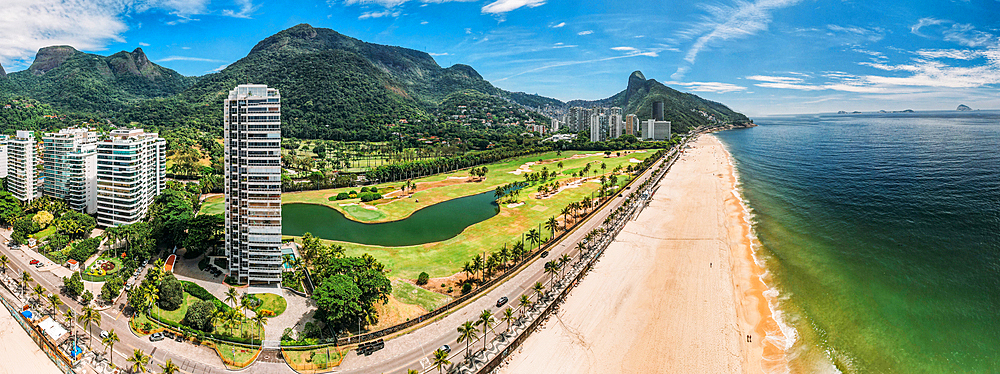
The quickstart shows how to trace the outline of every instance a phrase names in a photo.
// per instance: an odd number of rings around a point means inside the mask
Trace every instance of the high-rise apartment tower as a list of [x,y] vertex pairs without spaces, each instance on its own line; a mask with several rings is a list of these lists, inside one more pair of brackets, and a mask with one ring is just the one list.
[[155,133],[147,133],[142,129],[116,129],[96,143],[97,161],[96,182],[97,194],[97,225],[107,227],[136,223],[145,218],[149,207],[157,196],[166,189],[166,141]]
[[44,167],[42,172],[43,180],[42,188],[43,194],[64,200],[71,209],[88,214],[93,214],[97,211],[96,170],[96,154],[97,132],[84,128],[74,128],[70,127],[54,133],[46,133],[43,137],[42,159]]
[[256,284],[280,282],[282,268],[281,247],[281,180],[280,147],[281,140],[280,97],[278,90],[262,85],[240,85],[230,92],[224,104],[225,182],[225,243],[230,275],[239,282]]

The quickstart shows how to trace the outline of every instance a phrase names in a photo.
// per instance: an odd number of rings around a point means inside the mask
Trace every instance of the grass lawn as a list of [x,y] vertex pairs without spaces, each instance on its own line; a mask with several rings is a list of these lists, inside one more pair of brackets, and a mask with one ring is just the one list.
[[249,362],[257,353],[260,350],[246,347],[215,342],[215,348],[220,355],[225,359],[224,361],[228,367],[239,368],[245,367]]
[[[386,247],[362,245],[354,243],[336,242],[346,248],[348,255],[355,256],[367,252],[391,269],[390,278],[414,279],[423,270],[433,277],[447,277],[459,272],[463,264],[477,254],[496,250],[505,244],[511,245],[530,229],[535,228],[550,217],[560,218],[561,210],[571,202],[579,202],[599,189],[599,183],[587,182],[578,187],[566,189],[547,199],[534,199],[538,183],[526,188],[520,199],[525,204],[514,208],[503,205],[499,214],[487,220],[471,226],[454,238],[439,242],[403,247]],[[543,164],[530,166],[534,173],[546,167],[551,171],[558,171],[558,162],[563,161],[563,170],[577,168],[581,170],[588,163],[592,164],[591,169],[602,173],[601,163],[607,164],[604,173],[609,174],[617,166],[628,166],[631,158],[643,160],[656,150],[642,152],[607,158],[602,154],[583,152],[565,152],[558,158],[554,152],[517,158],[503,162],[486,165],[489,170],[485,181],[475,182],[442,183],[437,187],[426,189],[430,182],[449,181],[449,177],[468,176],[468,171],[454,172],[417,179],[418,189],[410,199],[376,201],[378,209],[386,214],[385,220],[398,220],[406,217],[419,208],[443,201],[492,190],[496,187],[516,181],[523,181],[524,177],[509,173],[525,163],[546,160]],[[283,203],[300,202],[328,205],[352,216],[338,205],[352,200],[332,202],[326,199],[350,188],[283,193]],[[574,178],[564,174],[555,179],[564,183]],[[399,187],[403,182],[380,184],[380,188],[390,186]],[[543,228],[541,232],[544,239],[550,237],[551,233]],[[571,158],[575,155],[588,155],[584,157]]]
[[311,350],[295,350],[283,349],[282,353],[287,363],[294,369],[305,370],[313,368],[327,368],[339,365],[343,358],[343,353],[335,347],[325,347]]
[[162,326],[158,322],[152,321],[143,313],[138,313],[135,317],[130,320],[130,326],[135,334],[141,337],[148,335],[148,334],[140,330],[145,323],[150,323],[153,330]]
[[[104,281],[109,277],[117,273],[122,270],[124,265],[120,259],[116,256],[109,257],[101,257],[92,264],[86,269],[82,275],[82,279],[87,281],[96,282],[100,282]],[[107,260],[115,264],[115,267],[102,276],[93,275],[87,274],[92,270],[97,268],[99,260]]]
[[184,317],[188,308],[195,302],[201,300],[185,292],[184,295],[184,300],[182,304],[178,309],[171,311],[161,309],[158,305],[154,305],[150,311],[150,314],[159,319],[165,321],[170,321],[180,323]]
[[282,296],[266,293],[262,294],[258,294],[255,296],[262,301],[261,306],[257,309],[264,309],[269,310],[275,313],[275,316],[281,315],[287,307],[287,302]]
[[225,207],[224,195],[217,195],[205,199],[202,204],[199,214],[223,214]]
[[448,296],[426,290],[404,281],[396,280],[392,282],[392,296],[401,302],[406,304],[419,305],[429,312],[449,302],[453,299]]
[[46,240],[49,236],[53,235],[56,231],[56,226],[54,225],[50,225],[49,227],[32,235],[38,241],[42,241]]
[[[261,335],[261,330],[254,324],[248,320],[241,324],[238,322],[231,328],[226,326],[220,322],[215,323],[215,332],[220,334],[244,338],[250,338],[259,339]],[[180,324],[184,317],[188,308],[195,302],[201,300],[184,291],[184,301],[178,309],[173,311],[167,311],[161,309],[155,304],[149,312],[155,317],[163,321],[171,321]]]
[[366,209],[360,206],[354,205],[349,206],[345,206],[342,210],[355,220],[359,221],[368,222],[383,220],[387,215],[378,210]]

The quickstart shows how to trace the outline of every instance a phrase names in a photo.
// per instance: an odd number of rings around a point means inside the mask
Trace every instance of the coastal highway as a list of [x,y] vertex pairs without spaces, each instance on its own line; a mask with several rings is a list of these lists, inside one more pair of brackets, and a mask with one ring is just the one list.
[[[576,258],[576,243],[581,242],[587,233],[599,227],[612,211],[622,205],[624,197],[615,196],[611,202],[584,222],[550,250],[550,254],[544,258],[538,257],[511,278],[485,293],[476,299],[449,313],[444,317],[409,333],[385,341],[385,348],[367,356],[358,356],[355,351],[348,352],[336,373],[352,374],[395,373],[405,374],[409,368],[423,372],[431,367],[423,368],[420,362],[426,358],[428,364],[435,350],[446,344],[451,346],[452,352],[448,357],[452,363],[461,362],[464,358],[465,342],[457,343],[457,328],[466,321],[475,321],[483,310],[489,309],[497,317],[497,329],[505,329],[506,325],[499,320],[503,309],[510,307],[516,309],[518,305],[517,300],[521,294],[528,294],[534,301],[534,292],[530,289],[535,283],[548,281],[549,276],[544,274],[544,263],[566,254]],[[637,178],[631,186],[636,186],[649,178],[652,170],[659,166],[668,157],[664,158]],[[509,302],[498,309],[495,305],[498,299],[505,296],[509,298]],[[472,342],[472,352],[483,347],[482,339]],[[629,189],[619,194],[625,196]],[[483,327],[479,327],[480,339]],[[494,338],[491,332],[490,339]]]

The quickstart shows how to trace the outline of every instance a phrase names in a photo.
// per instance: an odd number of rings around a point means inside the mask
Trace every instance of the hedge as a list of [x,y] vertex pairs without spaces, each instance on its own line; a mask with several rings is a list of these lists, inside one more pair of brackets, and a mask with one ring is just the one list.
[[202,287],[201,286],[189,281],[182,281],[184,291],[193,296],[199,299],[211,301],[217,298]]

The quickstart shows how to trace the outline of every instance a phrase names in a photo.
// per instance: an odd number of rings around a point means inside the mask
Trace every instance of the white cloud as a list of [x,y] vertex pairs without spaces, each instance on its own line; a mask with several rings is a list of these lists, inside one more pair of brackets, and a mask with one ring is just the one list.
[[827,25],[828,30],[834,32],[848,35],[856,39],[858,38],[873,42],[876,42],[884,38],[884,29],[877,27],[869,29],[855,26],[851,26]]
[[986,57],[986,53],[981,51],[971,50],[943,49],[925,49],[914,52],[917,55],[924,58],[934,59],[944,58],[962,60],[974,60],[982,57]]
[[[342,3],[347,6],[356,5],[364,5],[373,4],[382,6],[388,8],[392,8],[407,2],[408,0],[346,0]],[[331,2],[327,2],[332,6],[333,5]]]
[[395,18],[401,16],[401,11],[395,11],[390,9],[386,9],[382,11],[371,11],[362,13],[358,18],[360,20],[368,19],[372,18],[391,17]]
[[637,51],[637,49],[633,47],[621,46],[619,47],[615,47],[611,48],[612,50],[621,51],[628,51],[632,52]]
[[231,64],[223,64],[217,68],[209,71],[210,72],[219,72],[223,70]]
[[690,91],[697,92],[702,92],[725,93],[742,91],[746,90],[746,87],[727,83],[717,82],[683,82],[669,81],[664,84],[673,85],[677,85],[687,87]]
[[765,82],[776,83],[799,83],[804,82],[802,78],[791,77],[771,76],[757,75],[744,77],[746,79]]
[[150,46],[150,44],[149,43],[139,42],[138,45],[146,47]]
[[581,36],[593,34],[593,31],[591,30],[586,30],[584,31],[578,32],[577,34]]
[[954,42],[969,47],[997,46],[1000,39],[996,36],[989,33],[976,30],[971,24],[953,24],[950,29],[944,30],[944,40]]
[[222,15],[230,17],[239,18],[250,19],[252,14],[261,6],[259,5],[253,5],[251,0],[235,0],[235,4],[239,6],[239,11],[228,9],[222,10]]
[[564,22],[563,22],[550,26],[553,28],[560,28],[565,26],[567,24]]
[[450,54],[448,53],[429,53],[429,55],[434,56],[446,56]]
[[545,4],[545,0],[497,0],[489,4],[483,6],[481,10],[483,14],[492,14],[497,15],[505,13],[524,7],[534,8]]
[[625,55],[601,58],[597,59],[574,61],[566,61],[554,63],[534,68],[511,75],[497,80],[495,82],[503,81],[512,78],[522,75],[536,72],[553,68],[600,62],[628,58],[643,56],[650,57],[655,57],[655,52],[651,52],[649,53],[629,54]]
[[683,79],[683,78],[690,69],[690,66],[681,66],[671,75],[671,79],[678,80]]
[[181,49],[186,50],[190,50],[191,48],[192,47],[185,46],[183,47],[181,47]]
[[945,21],[933,18],[928,17],[926,18],[922,18],[915,24],[911,26],[911,33],[921,36],[926,36],[919,32],[921,28],[928,26],[938,25],[945,22]]
[[9,67],[13,65],[24,65],[32,59],[36,51],[43,47],[55,45],[70,45],[81,50],[103,50],[110,41],[124,42],[121,36],[128,28],[120,16],[128,8],[123,4],[85,1],[41,0],[7,0],[0,14],[0,63]]
[[222,62],[222,60],[195,57],[181,56],[170,56],[165,58],[156,60],[158,62],[182,61],[210,62]]
[[421,21],[420,24],[422,25],[426,25],[430,23],[427,21]]
[[769,24],[772,20],[771,11],[797,4],[801,0],[759,0],[753,3],[747,2],[741,2],[736,6],[704,6],[710,15],[704,17],[704,21],[693,29],[708,31],[697,32],[699,31],[684,32],[688,35],[699,35],[686,54],[685,59],[688,63],[694,63],[699,53],[715,42],[750,36],[767,29]]

